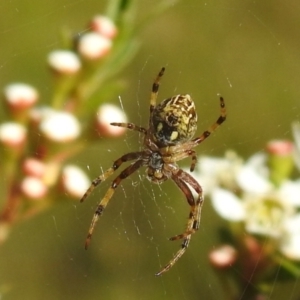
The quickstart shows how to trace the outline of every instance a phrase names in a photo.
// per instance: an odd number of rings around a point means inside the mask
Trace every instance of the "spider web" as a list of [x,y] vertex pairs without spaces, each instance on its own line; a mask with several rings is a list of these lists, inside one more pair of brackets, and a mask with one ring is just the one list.
[[[213,123],[218,115],[218,93],[225,98],[229,118],[223,126],[197,149],[198,155],[221,156],[227,149],[233,149],[245,157],[264,149],[266,142],[272,139],[291,139],[290,123],[300,119],[299,98],[299,29],[300,6],[296,1],[272,3],[249,1],[204,1],[192,0],[179,2],[161,16],[156,17],[139,38],[142,42],[141,50],[131,64],[120,76],[128,82],[128,87],[115,102],[127,113],[130,120],[138,125],[147,126],[149,97],[151,85],[154,77],[162,66],[167,66],[159,94],[160,100],[178,93],[190,93],[195,101],[199,115],[198,134]],[[208,253],[220,244],[217,234],[218,228],[224,224],[216,215],[207,199],[204,205],[200,230],[194,236],[186,253],[168,273],[158,279],[153,274],[167,263],[180,246],[180,242],[169,242],[167,238],[183,231],[189,210],[185,199],[172,182],[167,182],[161,185],[153,185],[145,177],[145,173],[143,168],[121,184],[98,224],[89,250],[85,251],[83,246],[86,233],[96,205],[106,191],[110,180],[97,189],[84,206],[74,202],[56,205],[47,212],[16,226],[11,233],[8,241],[2,246],[0,260],[0,299],[50,299],[225,299],[222,283],[209,265]],[[79,33],[94,13],[103,11],[105,3],[94,0],[47,1],[49,2],[12,0],[0,4],[2,15],[0,22],[1,47],[0,52],[0,80],[2,89],[8,83],[20,81],[36,85],[45,99],[51,95],[51,82],[44,64],[47,53],[60,47],[58,33],[66,26]],[[142,139],[137,132],[128,132],[119,140],[101,140],[101,148],[97,145],[88,150],[84,157],[80,156],[74,163],[88,161],[87,170],[91,178],[109,167],[108,163],[126,152],[137,150],[142,147]],[[267,299],[298,299],[300,291],[298,279],[284,284],[280,278],[281,271],[279,267],[276,276],[271,278],[272,288]],[[142,0],[138,6],[137,13],[138,18],[146,14],[148,7],[158,4],[160,0]],[[252,284],[249,280],[239,294],[238,299],[244,299]],[[243,276],[238,267],[232,267],[232,272],[238,277]],[[5,112],[0,111],[1,120],[6,119]],[[253,265],[253,278],[258,270]],[[188,166],[188,160],[180,166]],[[6,184],[3,177],[1,185]]]

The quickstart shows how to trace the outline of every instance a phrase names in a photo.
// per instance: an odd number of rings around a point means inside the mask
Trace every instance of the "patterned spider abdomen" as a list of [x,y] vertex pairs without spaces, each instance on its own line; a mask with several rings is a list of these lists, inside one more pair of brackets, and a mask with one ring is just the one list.
[[195,109],[195,105],[189,94],[184,95],[177,95],[170,98],[164,100],[158,105],[154,109],[152,113],[150,125],[153,137],[158,145],[163,146],[174,145],[178,143],[182,143],[192,139],[196,131],[197,127],[197,114]]

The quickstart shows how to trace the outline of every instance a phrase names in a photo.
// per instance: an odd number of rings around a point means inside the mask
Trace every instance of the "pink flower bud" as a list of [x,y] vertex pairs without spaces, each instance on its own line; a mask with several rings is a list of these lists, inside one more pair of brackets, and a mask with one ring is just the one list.
[[55,50],[57,51],[52,51],[48,56],[48,63],[52,69],[62,74],[72,74],[76,73],[80,70],[81,66],[81,62],[76,54],[70,51],[64,50]]
[[26,158],[23,164],[23,170],[25,174],[31,176],[39,178],[42,178],[44,175],[46,170],[46,166],[44,162],[35,158]]
[[21,190],[26,197],[35,200],[41,200],[47,193],[48,189],[41,179],[34,177],[28,176],[23,179],[21,183]]
[[38,94],[37,90],[33,87],[29,85],[22,83],[15,83],[9,85],[5,87],[4,91],[4,95],[7,102],[9,106],[13,109],[25,109],[34,105],[36,102],[38,98]]
[[26,139],[27,133],[27,132],[26,128],[22,125],[17,123],[12,122],[8,122],[1,125],[0,126],[0,142],[1,142],[5,145],[13,148],[17,148],[23,145]]
[[282,156],[291,155],[293,151],[294,147],[293,143],[291,141],[285,140],[273,140],[267,143],[267,150],[270,154],[274,154],[280,156]]
[[209,257],[210,263],[215,267],[219,269],[222,269],[230,267],[234,264],[237,258],[237,252],[232,246],[228,245],[222,245],[222,246],[210,252]]
[[92,20],[91,25],[92,30],[93,30],[102,35],[110,39],[114,38],[115,37],[117,33],[117,29],[116,26],[111,19],[105,16],[100,15],[96,15]]

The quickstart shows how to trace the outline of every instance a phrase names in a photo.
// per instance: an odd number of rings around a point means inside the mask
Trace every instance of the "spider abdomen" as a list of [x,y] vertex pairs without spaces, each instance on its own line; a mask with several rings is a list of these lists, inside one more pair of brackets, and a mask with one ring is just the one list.
[[170,98],[164,100],[158,105],[154,109],[152,113],[151,120],[151,128],[153,136],[156,142],[162,146],[173,145],[187,141],[191,139],[194,135],[196,131],[197,127],[197,116],[194,103],[190,95],[186,94],[187,95],[177,95]]

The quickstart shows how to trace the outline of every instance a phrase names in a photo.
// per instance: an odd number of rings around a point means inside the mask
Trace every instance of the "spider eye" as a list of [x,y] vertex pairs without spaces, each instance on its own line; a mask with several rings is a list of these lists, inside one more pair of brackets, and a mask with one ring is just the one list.
[[172,145],[190,140],[194,135],[196,131],[197,127],[197,115],[195,110],[195,106],[193,101],[189,95],[178,95],[171,98],[166,99],[156,106],[153,112],[151,120],[151,126],[154,138],[159,143],[163,146]]

